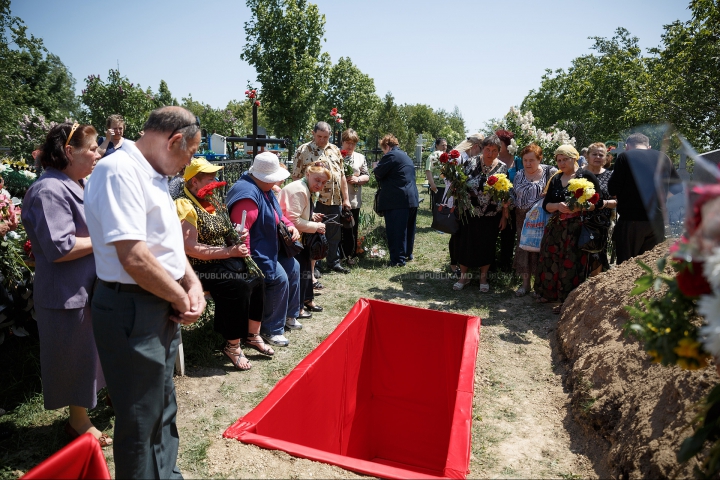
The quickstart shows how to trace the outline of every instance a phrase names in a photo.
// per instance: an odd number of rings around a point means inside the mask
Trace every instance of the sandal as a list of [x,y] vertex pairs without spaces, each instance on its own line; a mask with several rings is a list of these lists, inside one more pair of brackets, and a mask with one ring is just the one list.
[[557,305],[552,308],[552,313],[555,314],[560,314],[562,309],[562,304],[558,305]]
[[[246,371],[252,368],[243,352],[239,348],[240,343],[239,341],[233,344],[228,341],[225,346],[223,350],[223,354],[228,357],[235,368],[242,371]],[[244,359],[243,363],[240,362]]]
[[315,312],[321,312],[323,311],[323,307],[316,305],[311,305],[309,301],[304,303],[304,308],[306,311]]
[[265,344],[262,338],[259,333],[249,333],[247,337],[244,342],[244,346],[250,347],[256,350],[262,354],[268,356],[273,356],[275,352],[272,348]]
[[[112,445],[114,440],[105,433],[101,432],[100,438],[96,438],[101,448],[105,448]],[[70,425],[69,420],[65,425],[64,429],[66,434],[72,439],[78,438],[81,435]]]
[[489,284],[487,283],[483,284],[482,282],[479,287],[479,291],[483,293],[485,293],[489,292],[490,288]]
[[470,283],[470,281],[468,281],[464,283],[461,281],[454,283],[452,287],[454,289],[452,290],[458,291],[462,290],[464,287]]
[[526,295],[527,291],[523,287],[519,287],[515,292],[516,297],[521,297],[525,295]]
[[318,290],[322,289],[324,288],[320,281],[315,281],[313,284],[313,289]]

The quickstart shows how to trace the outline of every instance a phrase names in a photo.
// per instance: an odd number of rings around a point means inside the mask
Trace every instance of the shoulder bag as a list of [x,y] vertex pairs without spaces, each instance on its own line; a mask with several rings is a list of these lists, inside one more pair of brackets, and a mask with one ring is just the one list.
[[447,188],[444,197],[443,195],[442,203],[435,204],[433,208],[433,218],[431,228],[446,233],[453,234],[457,233],[459,226],[459,222],[454,212],[454,208],[449,207],[444,203],[447,199]]

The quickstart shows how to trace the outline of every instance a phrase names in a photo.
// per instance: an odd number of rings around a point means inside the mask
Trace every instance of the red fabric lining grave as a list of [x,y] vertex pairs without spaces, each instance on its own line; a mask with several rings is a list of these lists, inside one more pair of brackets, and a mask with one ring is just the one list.
[[284,378],[276,386],[258,406],[225,431],[224,436],[271,449],[279,449],[296,456],[337,465],[350,470],[386,478],[464,478],[468,474],[475,361],[478,349],[480,318],[411,307],[376,300],[360,299],[333,333]]

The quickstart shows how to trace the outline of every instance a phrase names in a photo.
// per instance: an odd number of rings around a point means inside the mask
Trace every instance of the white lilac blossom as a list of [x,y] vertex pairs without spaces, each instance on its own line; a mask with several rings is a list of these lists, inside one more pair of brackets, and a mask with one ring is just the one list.
[[720,295],[720,247],[715,247],[710,255],[705,259],[703,269],[705,277],[713,289],[716,295]]
[[512,139],[511,140],[510,144],[507,148],[509,153],[514,156],[516,153],[518,149],[518,146],[514,138]]
[[38,176],[36,174],[30,171],[26,170],[22,170],[21,173],[29,179],[34,179]]
[[702,295],[697,303],[697,311],[704,317],[706,324],[700,330],[701,339],[704,346],[705,350],[715,356],[720,356],[720,295],[716,294],[710,295]]

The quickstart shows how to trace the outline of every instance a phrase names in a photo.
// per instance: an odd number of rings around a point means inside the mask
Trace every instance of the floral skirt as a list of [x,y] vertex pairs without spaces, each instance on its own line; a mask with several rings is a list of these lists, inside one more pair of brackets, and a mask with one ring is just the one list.
[[539,253],[539,261],[536,273],[535,292],[549,301],[564,301],[570,292],[586,279],[590,271],[590,253],[580,250],[577,246],[581,230],[581,222],[580,217],[574,217],[562,221],[557,214],[551,217],[545,230]]

